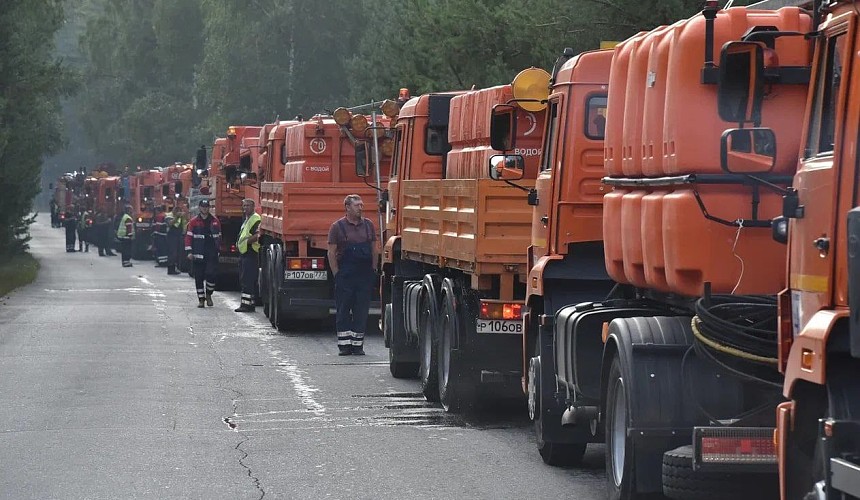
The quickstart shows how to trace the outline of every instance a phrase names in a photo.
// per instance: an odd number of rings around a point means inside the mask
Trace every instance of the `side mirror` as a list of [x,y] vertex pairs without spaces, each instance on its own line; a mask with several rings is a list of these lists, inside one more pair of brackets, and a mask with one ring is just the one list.
[[174,192],[177,194],[181,194],[183,191],[183,186],[181,181],[177,181],[174,185]]
[[719,72],[718,91],[718,112],[723,121],[742,124],[750,122],[758,125],[761,120],[761,108],[764,92],[764,74],[763,47],[757,42],[730,42],[722,47]]
[[250,172],[252,167],[252,160],[250,156],[244,156],[240,158],[239,169],[240,170],[244,172]]
[[761,174],[771,172],[775,165],[776,155],[776,138],[774,132],[768,128],[752,128],[748,129],[730,129],[725,131],[721,138],[721,167],[726,172],[734,174]]
[[370,164],[369,157],[370,148],[367,147],[365,143],[360,143],[356,145],[355,152],[355,172],[357,177],[361,178],[365,178],[369,176],[369,170],[368,165]]
[[493,107],[491,116],[490,131],[491,147],[496,150],[504,152],[513,150],[515,146],[515,141],[517,125],[517,114],[514,106],[506,104],[498,104]]
[[168,184],[164,184],[162,187],[162,195],[166,197],[167,196],[169,195],[170,187]]
[[496,180],[511,181],[518,180],[523,178],[525,165],[524,158],[520,155],[492,155],[489,160],[489,174],[490,178]]

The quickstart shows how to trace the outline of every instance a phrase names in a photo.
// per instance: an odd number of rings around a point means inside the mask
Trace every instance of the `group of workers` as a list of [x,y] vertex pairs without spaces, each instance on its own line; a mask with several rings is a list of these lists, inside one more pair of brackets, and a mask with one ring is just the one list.
[[[376,231],[372,222],[363,216],[363,203],[359,195],[348,195],[344,201],[345,215],[331,225],[328,236],[328,258],[335,282],[336,326],[339,355],[364,355],[363,344],[373,285],[376,280],[378,253],[376,247]],[[152,222],[152,247],[157,267],[167,267],[167,274],[178,275],[179,260],[183,255],[191,262],[199,308],[214,307],[212,296],[216,286],[218,259],[222,234],[220,221],[210,210],[210,202],[205,199],[199,202],[197,215],[189,220],[187,213],[180,209],[166,211],[157,206]],[[122,267],[131,267],[132,246],[135,236],[135,225],[131,205],[126,205],[123,213],[113,219],[97,212],[94,219],[89,211],[67,213],[63,223],[66,229],[66,250],[74,253],[76,231],[80,242],[80,251],[88,251],[90,242],[99,247],[99,255],[115,255],[111,250],[114,243],[118,244],[122,257]],[[236,245],[240,255],[239,265],[241,290],[241,304],[234,312],[254,312],[258,290],[258,272],[261,216],[256,213],[254,200],[246,199],[242,203],[244,221],[240,228]]]

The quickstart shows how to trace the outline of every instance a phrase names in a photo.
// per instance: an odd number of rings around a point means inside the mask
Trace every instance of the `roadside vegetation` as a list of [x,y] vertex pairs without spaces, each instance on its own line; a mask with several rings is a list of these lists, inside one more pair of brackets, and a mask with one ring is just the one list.
[[28,284],[32,282],[36,277],[39,269],[39,263],[33,256],[28,253],[19,253],[6,260],[0,262],[0,297],[6,296],[10,291]]

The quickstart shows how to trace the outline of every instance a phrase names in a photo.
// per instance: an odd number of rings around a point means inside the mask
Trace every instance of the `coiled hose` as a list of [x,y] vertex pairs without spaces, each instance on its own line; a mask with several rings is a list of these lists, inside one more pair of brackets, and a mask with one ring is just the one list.
[[693,348],[697,355],[718,365],[724,369],[745,380],[771,387],[781,387],[781,377],[778,371],[777,346],[777,300],[772,296],[728,295],[716,295],[697,300],[695,308],[696,314],[691,321],[694,338]]

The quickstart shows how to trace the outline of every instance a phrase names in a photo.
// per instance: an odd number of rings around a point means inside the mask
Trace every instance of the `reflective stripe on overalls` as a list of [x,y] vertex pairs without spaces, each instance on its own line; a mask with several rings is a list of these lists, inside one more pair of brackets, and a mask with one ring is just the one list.
[[[372,285],[374,276],[372,265],[373,249],[373,243],[367,221],[362,220],[368,234],[368,241],[360,243],[349,244],[338,260],[338,272],[336,276],[336,303],[337,307],[336,322],[339,346],[351,345],[357,347],[362,347],[370,303]],[[346,229],[341,225],[341,230],[346,240]]]

